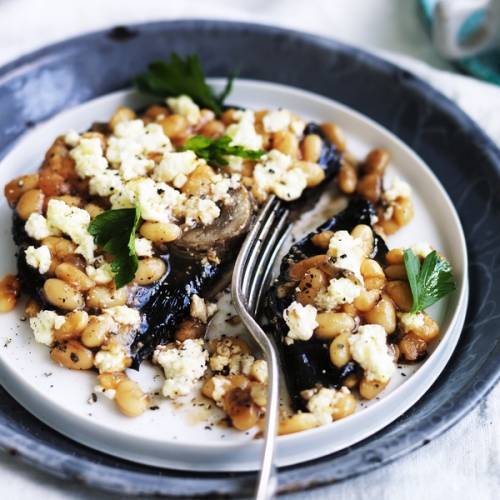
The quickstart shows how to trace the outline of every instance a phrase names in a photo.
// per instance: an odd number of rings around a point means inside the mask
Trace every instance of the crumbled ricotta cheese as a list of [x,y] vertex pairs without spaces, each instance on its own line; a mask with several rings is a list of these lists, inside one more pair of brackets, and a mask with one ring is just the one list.
[[105,196],[109,196],[122,190],[124,186],[124,184],[120,176],[120,172],[116,170],[108,170],[97,174],[90,178],[89,185],[89,193],[93,195]]
[[122,372],[131,365],[131,359],[126,350],[125,347],[117,343],[111,343],[106,346],[102,347],[100,351],[95,355],[94,362],[94,366],[98,369],[100,373],[115,373]]
[[257,163],[254,169],[253,174],[260,196],[265,197],[269,193],[274,193],[281,199],[289,201],[299,198],[307,185],[307,178],[305,172],[299,168],[292,167],[292,158],[284,154],[277,150],[271,150],[268,154],[263,157],[263,163]]
[[[145,125],[143,121],[138,119],[119,123],[115,128],[114,133],[108,140],[106,155],[107,159],[115,168],[119,168],[122,175],[125,180],[129,180],[138,176],[143,175],[154,167],[154,161],[148,158],[149,153],[157,152],[164,154],[172,150],[172,146],[170,140],[164,133],[162,127],[158,124],[152,123]],[[120,168],[121,164],[124,168]]]
[[387,336],[385,330],[381,325],[369,324],[360,326],[357,334],[351,335],[348,340],[353,359],[359,363],[365,371],[367,380],[376,380],[385,383],[389,381],[396,369],[393,357],[388,348],[386,338]]
[[93,388],[96,393],[100,393],[107,397],[107,398],[112,400],[114,399],[116,394],[116,390],[114,389],[105,389],[102,385],[97,385]]
[[262,148],[263,141],[262,140],[262,136],[257,133],[254,127],[255,117],[253,111],[247,110],[239,110],[234,112],[233,117],[238,122],[228,126],[224,134],[232,138],[230,145],[234,147],[238,145],[250,150],[258,150]]
[[268,368],[266,360],[255,360],[252,365],[250,369],[250,375],[256,380],[262,384],[267,384],[268,380]]
[[153,361],[159,364],[163,367],[166,379],[163,386],[162,391],[163,395],[172,399],[189,394],[196,384],[206,371],[208,355],[203,346],[203,340],[199,339],[192,340],[188,339],[172,348],[169,346],[161,346],[156,349],[153,355]]
[[61,232],[58,228],[50,227],[48,222],[46,218],[40,214],[36,213],[32,213],[29,217],[25,225],[25,229],[28,235],[33,238],[38,240],[42,240],[47,237],[52,236],[60,236]]
[[193,151],[189,150],[182,152],[178,152],[166,153],[158,166],[157,166],[152,174],[152,178],[156,181],[171,182],[175,187],[179,189],[184,185],[187,180],[187,176],[193,172],[197,166],[205,162],[199,159]]
[[336,266],[352,271],[361,282],[364,282],[360,271],[360,267],[365,257],[364,253],[361,246],[362,242],[358,239],[353,238],[347,231],[340,230],[342,231],[336,231],[330,241],[327,253],[328,255],[336,258]]
[[427,243],[418,243],[411,245],[409,248],[411,249],[415,256],[424,259],[433,251],[433,248]]
[[111,316],[114,321],[123,325],[129,325],[136,328],[140,325],[141,319],[140,315],[137,309],[132,307],[124,306],[117,306],[109,308],[103,310],[103,314],[107,314]]
[[317,418],[319,425],[324,425],[332,422],[336,408],[335,408],[341,398],[350,393],[346,387],[342,387],[342,389],[337,391],[338,390],[323,387],[315,394],[310,398],[307,404],[307,409]]
[[193,102],[193,101],[189,96],[185,95],[181,95],[175,98],[171,97],[166,99],[166,103],[174,113],[180,114],[184,116],[187,120],[190,125],[196,125],[200,121],[201,115],[199,106]]
[[206,303],[204,299],[195,294],[191,295],[190,313],[191,317],[199,320],[204,324],[208,323],[208,319],[216,313],[218,309],[216,304]]
[[266,114],[263,119],[263,123],[264,129],[267,133],[271,133],[276,132],[282,130],[286,130],[290,127],[291,121],[291,111],[284,109],[273,111]]
[[113,280],[114,274],[111,269],[111,264],[106,262],[103,256],[98,256],[91,265],[86,267],[86,274],[93,280],[98,284],[106,284]]
[[72,148],[76,147],[80,143],[81,137],[76,131],[71,129],[66,134],[64,138],[64,143]]
[[382,196],[386,201],[391,202],[395,201],[399,198],[410,198],[412,193],[412,189],[410,185],[406,182],[396,177],[393,180],[390,188],[384,191]]
[[203,225],[210,225],[220,216],[220,209],[216,204],[216,203],[209,199],[204,199],[194,196],[187,199],[182,207],[185,218],[185,222],[186,226],[191,226],[200,221]]
[[46,245],[42,245],[37,248],[30,246],[26,249],[26,260],[29,265],[39,270],[40,274],[45,274],[49,269],[52,261],[51,254],[49,249]]
[[230,380],[224,376],[220,375],[214,375],[211,379],[213,383],[214,389],[212,393],[212,398],[219,407],[223,407],[223,403],[224,403],[223,399],[227,391],[234,387]]
[[153,257],[153,246],[151,241],[145,238],[135,238],[134,244],[135,252],[138,257],[144,256],[145,257]]
[[241,185],[241,177],[238,173],[227,177],[225,177],[220,174],[213,177],[211,187],[211,198],[213,202],[222,201],[225,205],[229,205],[233,204],[234,200],[228,191],[236,189]]
[[337,279],[332,279],[326,289],[322,288],[318,293],[315,300],[315,304],[319,309],[327,311],[332,311],[341,304],[352,303],[355,298],[359,296],[362,290],[362,287],[357,285],[351,280],[347,278],[339,278]]
[[408,332],[418,330],[424,326],[425,322],[425,314],[421,312],[413,313],[404,313],[398,312],[397,315],[405,331]]
[[318,325],[316,319],[317,311],[315,307],[311,305],[302,306],[299,302],[294,301],[283,313],[283,317],[289,329],[289,332],[286,337],[292,340],[308,340],[312,337],[314,330]]
[[294,115],[292,115],[291,119],[290,128],[293,133],[297,136],[299,137],[303,134],[306,127],[306,122],[300,118]]
[[93,236],[87,231],[91,220],[89,213],[86,211],[77,207],[71,207],[61,200],[51,199],[49,202],[47,212],[47,220],[48,224],[51,228],[55,228],[68,235],[77,246],[75,252],[80,254],[91,264],[94,259],[94,252],[97,248],[94,243]]
[[76,172],[80,178],[90,177],[104,172],[108,168],[108,163],[106,159],[103,155],[101,140],[95,137],[93,138],[81,138],[78,145],[73,149],[71,150],[70,155],[75,161],[75,168]]
[[35,339],[38,342],[50,346],[55,342],[54,334],[54,330],[59,329],[65,323],[66,319],[65,317],[59,315],[53,311],[46,310],[42,310],[34,317],[30,319],[30,325],[34,333]]

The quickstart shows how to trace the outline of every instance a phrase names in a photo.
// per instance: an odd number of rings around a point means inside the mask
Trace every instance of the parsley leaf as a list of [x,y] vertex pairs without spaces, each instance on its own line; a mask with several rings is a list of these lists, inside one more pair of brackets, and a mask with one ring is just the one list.
[[421,312],[457,288],[454,282],[449,281],[453,276],[452,269],[449,261],[438,257],[435,250],[427,255],[421,266],[418,258],[411,249],[404,250],[404,261],[413,297],[413,306],[410,313]]
[[135,235],[136,229],[140,216],[140,209],[137,203],[135,208],[111,210],[99,214],[89,226],[88,230],[90,234],[94,236],[94,242],[101,247],[107,252],[115,257],[111,264],[111,269],[115,274],[114,279],[117,289],[121,288],[125,286],[134,279],[138,266],[138,261],[135,251]]
[[228,161],[222,155],[231,155],[253,160],[257,160],[266,152],[262,150],[248,150],[241,146],[230,146],[232,139],[227,136],[223,136],[218,139],[213,139],[202,135],[198,135],[189,139],[182,150],[193,150],[197,156],[204,159],[210,164],[214,166],[224,166],[228,165]]
[[163,61],[157,61],[148,65],[148,72],[135,77],[133,81],[138,90],[143,93],[155,95],[163,98],[174,97],[184,94],[192,98],[198,105],[212,110],[219,116],[222,112],[223,102],[231,91],[233,81],[239,71],[237,68],[229,78],[224,90],[220,95],[216,95],[210,86],[206,83],[200,59],[197,54],[187,55],[185,61],[174,51],[170,63]]

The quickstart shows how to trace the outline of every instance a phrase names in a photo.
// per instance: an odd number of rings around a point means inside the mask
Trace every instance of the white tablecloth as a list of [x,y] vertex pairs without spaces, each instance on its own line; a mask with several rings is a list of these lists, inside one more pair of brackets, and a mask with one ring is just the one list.
[[[500,145],[500,89],[444,70],[453,69],[436,55],[421,22],[416,0],[176,0],[0,0],[0,65],[48,44],[87,32],[119,25],[150,21],[186,18],[236,20],[277,25],[333,38],[376,52],[415,73],[448,96],[472,116],[479,125]],[[421,449],[371,473],[335,485],[282,497],[292,500],[357,499],[391,500],[496,499],[500,497],[500,389],[498,386],[481,404],[453,428]],[[117,495],[97,491],[48,476],[18,462],[12,457],[0,453],[0,498],[16,499],[39,498],[51,500],[98,498],[104,500],[119,499]]]

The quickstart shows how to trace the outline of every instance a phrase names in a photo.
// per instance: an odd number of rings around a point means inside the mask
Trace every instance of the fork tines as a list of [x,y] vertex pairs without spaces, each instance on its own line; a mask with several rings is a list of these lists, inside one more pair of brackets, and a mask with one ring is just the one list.
[[270,340],[255,319],[258,312],[267,287],[274,261],[279,250],[291,227],[288,220],[289,211],[283,207],[281,202],[273,195],[267,201],[262,208],[251,230],[245,240],[238,256],[233,273],[231,288],[233,303],[237,313],[248,330],[263,352],[268,365],[268,399],[267,404],[264,448],[261,463],[261,468],[256,490],[256,500],[262,500],[274,497],[277,487],[277,475],[274,462],[279,396],[279,368],[275,350]]

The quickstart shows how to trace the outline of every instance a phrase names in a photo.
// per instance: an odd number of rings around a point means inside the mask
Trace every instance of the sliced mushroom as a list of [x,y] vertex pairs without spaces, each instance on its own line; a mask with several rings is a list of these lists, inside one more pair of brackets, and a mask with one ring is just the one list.
[[224,206],[219,217],[210,226],[198,226],[185,232],[180,238],[171,244],[170,249],[172,253],[188,259],[199,260],[205,257],[214,262],[222,261],[234,255],[236,248],[247,232],[253,219],[253,209],[252,202],[249,192],[244,188],[240,188],[232,193],[234,200],[233,204]]

